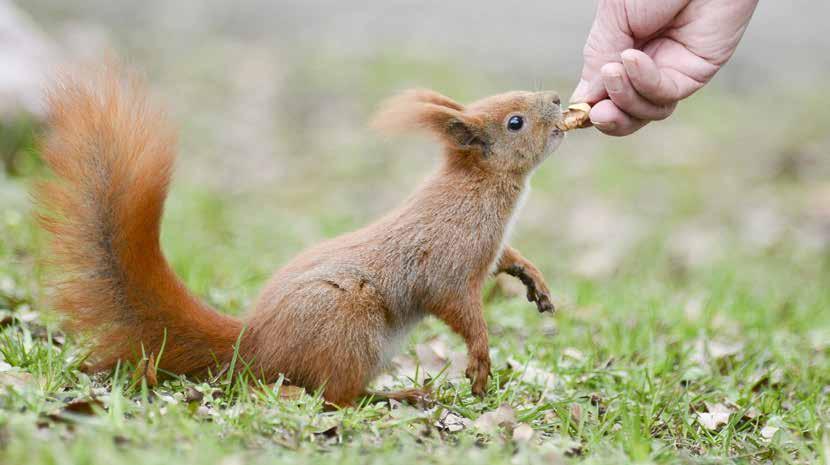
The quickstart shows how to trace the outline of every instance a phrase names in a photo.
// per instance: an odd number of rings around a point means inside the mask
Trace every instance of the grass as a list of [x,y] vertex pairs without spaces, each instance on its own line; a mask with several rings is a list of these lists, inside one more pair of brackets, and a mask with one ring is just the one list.
[[[315,392],[289,399],[279,395],[279,386],[254,386],[226,377],[210,382],[173,378],[153,388],[133,379],[130,365],[92,378],[77,370],[84,354],[77,341],[61,333],[43,303],[47,294],[39,265],[44,239],[31,222],[25,179],[0,180],[0,464],[66,464],[409,463],[687,463],[828,463],[830,459],[830,239],[825,223],[827,162],[809,155],[828,146],[824,134],[804,126],[765,132],[765,95],[697,97],[672,121],[632,139],[608,140],[593,134],[577,134],[539,172],[513,244],[543,269],[560,306],[557,315],[539,315],[532,305],[504,290],[486,302],[494,372],[485,399],[472,397],[466,380],[441,375],[434,383],[437,404],[430,409],[374,402],[328,412]],[[210,169],[210,153],[201,153],[194,132],[202,125],[187,118],[184,127],[185,158],[166,212],[163,243],[170,261],[188,286],[223,311],[238,314],[246,308],[271,271],[303,247],[364,223],[404,197],[433,160],[418,154],[425,145],[419,141],[379,142],[362,131],[359,120],[344,130],[357,135],[339,151],[302,140],[288,140],[278,162],[289,172],[276,183],[232,184]],[[309,96],[325,95],[330,106],[366,112],[376,95],[360,87],[388,87],[401,67],[418,78],[419,65],[382,61],[365,65],[339,63],[351,91],[321,93],[298,71],[285,86],[306,86]],[[419,324],[404,352],[407,359],[437,339],[459,352],[463,343],[435,319]],[[488,429],[480,417],[506,403],[516,419]],[[475,84],[482,94],[497,91],[514,83],[497,81]],[[464,71],[438,73],[450,88],[464,81]],[[280,138],[293,132],[290,113],[279,118]],[[722,422],[707,426],[706,419],[720,408],[728,412]],[[328,110],[320,104],[303,117],[306,125]],[[522,423],[535,431],[529,440],[513,434]],[[816,125],[830,115],[825,108],[813,108]],[[362,84],[365,74],[383,76],[384,81]],[[398,375],[395,384],[411,387],[414,382]],[[431,63],[421,77],[432,75],[441,67]],[[359,94],[358,102],[328,101]],[[756,119],[751,128],[740,123],[751,114]],[[303,157],[291,157],[294,149],[305,146]],[[315,128],[336,135],[344,128]]]

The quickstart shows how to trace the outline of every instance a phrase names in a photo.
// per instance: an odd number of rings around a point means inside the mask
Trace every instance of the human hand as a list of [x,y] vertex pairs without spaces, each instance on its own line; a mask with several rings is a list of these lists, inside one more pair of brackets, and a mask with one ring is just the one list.
[[652,121],[665,119],[673,112],[678,102],[703,87],[733,55],[759,0],[600,0],[596,16],[584,49],[584,65],[580,81],[570,100],[571,103],[589,103],[593,105],[590,115],[591,122],[601,131],[609,135],[620,136],[631,134]]

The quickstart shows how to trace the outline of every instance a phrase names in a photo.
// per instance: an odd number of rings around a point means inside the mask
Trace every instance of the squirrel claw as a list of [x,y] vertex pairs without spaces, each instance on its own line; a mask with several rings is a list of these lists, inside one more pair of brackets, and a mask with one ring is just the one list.
[[551,313],[555,312],[555,308],[554,304],[550,300],[549,295],[544,295],[536,301],[538,311],[541,313],[547,312],[551,312]]
[[471,381],[471,392],[478,397],[484,397],[486,393],[486,387],[490,372],[490,363],[489,356],[483,357],[479,357],[471,356],[468,366],[465,372],[466,377]]
[[536,303],[537,308],[540,313],[549,311],[551,312],[555,311],[555,307],[552,302],[546,285],[540,276],[533,276],[533,273],[529,273],[525,267],[517,266],[510,268],[507,272],[511,275],[518,278],[525,286],[527,290],[527,299],[529,302]]

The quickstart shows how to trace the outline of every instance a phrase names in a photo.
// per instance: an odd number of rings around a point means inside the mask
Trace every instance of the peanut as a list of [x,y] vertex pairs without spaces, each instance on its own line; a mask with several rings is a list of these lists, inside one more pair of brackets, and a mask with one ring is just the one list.
[[576,104],[569,105],[568,109],[563,113],[562,118],[556,125],[557,128],[563,131],[569,131],[574,129],[586,127],[589,123],[589,114],[591,107],[588,103],[578,103]]

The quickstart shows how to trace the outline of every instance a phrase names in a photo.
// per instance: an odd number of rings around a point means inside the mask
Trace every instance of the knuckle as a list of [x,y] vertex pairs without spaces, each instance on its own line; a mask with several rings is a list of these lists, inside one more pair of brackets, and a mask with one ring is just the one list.
[[672,114],[676,107],[676,104],[672,103],[672,104],[661,105],[656,113],[654,118],[651,119],[658,121],[663,120],[667,118]]

